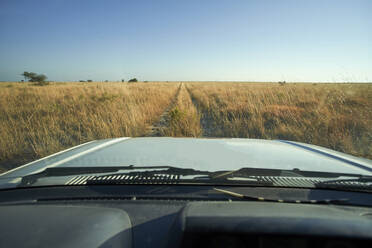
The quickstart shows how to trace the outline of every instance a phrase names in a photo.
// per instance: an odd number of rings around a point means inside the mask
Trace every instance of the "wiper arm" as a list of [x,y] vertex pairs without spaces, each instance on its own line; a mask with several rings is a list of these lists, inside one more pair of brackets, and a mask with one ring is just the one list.
[[315,187],[320,188],[326,188],[345,189],[354,189],[363,190],[363,189],[371,191],[372,189],[372,176],[368,176],[364,175],[357,176],[353,175],[355,176],[350,177],[328,180],[320,182],[316,184],[315,183]]
[[222,193],[235,197],[250,201],[262,201],[269,202],[288,203],[292,203],[313,204],[344,204],[348,202],[350,200],[346,199],[334,199],[314,200],[298,200],[278,199],[272,199],[268,198],[251,196],[238,193],[231,191],[215,188],[213,189],[215,190]]
[[354,174],[353,178],[349,178],[337,179],[330,180],[322,182],[323,183],[345,183],[349,182],[366,183],[372,183],[372,176],[360,175],[362,176],[355,176]]
[[338,173],[329,172],[307,171],[300,170],[297,168],[290,170],[279,169],[275,169],[255,168],[246,167],[237,170],[227,171],[216,173],[212,176],[215,178],[226,178],[235,177],[258,176],[267,176],[290,177],[307,177],[328,178],[351,177],[363,177],[363,175],[356,174]]

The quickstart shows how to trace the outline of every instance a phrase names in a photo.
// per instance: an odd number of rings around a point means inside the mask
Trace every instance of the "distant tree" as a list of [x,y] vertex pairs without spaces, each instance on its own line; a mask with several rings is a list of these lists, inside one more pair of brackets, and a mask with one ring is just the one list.
[[133,78],[128,81],[129,82],[138,82],[137,78]]
[[278,83],[282,86],[284,86],[286,83],[286,81],[279,81]]
[[31,81],[33,77],[37,76],[37,74],[33,72],[29,72],[25,71],[21,74],[25,79],[25,81]]
[[33,82],[42,82],[46,81],[47,77],[46,75],[42,74],[38,74],[34,76],[31,78],[32,83]]
[[122,78],[121,82],[125,82],[124,78],[123,80]]
[[39,74],[32,72],[26,72],[26,71],[21,74],[21,75],[25,77],[25,80],[28,80],[30,82],[34,82],[38,84],[39,85],[46,85],[50,83],[46,81],[47,77],[47,76],[43,74]]
[[84,80],[79,80],[79,82],[87,82]]
[[92,80],[90,79],[88,79],[87,82],[92,82]]
[[105,82],[108,82],[108,80],[105,80]]
[[35,85],[44,86],[49,84],[49,83],[47,80],[46,82],[47,76],[43,74],[38,74],[34,76],[33,76],[31,80],[29,81],[34,82],[37,84]]

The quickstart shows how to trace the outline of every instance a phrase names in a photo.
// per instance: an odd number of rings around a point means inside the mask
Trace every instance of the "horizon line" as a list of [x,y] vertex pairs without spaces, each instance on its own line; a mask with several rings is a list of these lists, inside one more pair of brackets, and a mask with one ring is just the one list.
[[[215,82],[228,83],[278,83],[282,82],[289,83],[334,83],[338,84],[357,83],[372,83],[372,81],[332,81],[334,82],[326,81],[288,81],[284,80],[272,81],[251,81],[231,80],[138,80],[139,83],[163,82],[166,83],[166,82],[173,83],[173,82],[178,83],[182,82],[199,83],[211,83]],[[86,81],[80,82],[82,81],[77,80],[73,81],[57,80],[47,80],[47,82],[54,83],[84,83],[82,82],[88,83],[128,83],[128,80],[127,80],[123,82],[120,80],[102,80],[92,81],[90,82]],[[31,83],[33,82],[25,81],[6,81],[0,80],[0,83]],[[134,82],[129,82],[132,83]]]

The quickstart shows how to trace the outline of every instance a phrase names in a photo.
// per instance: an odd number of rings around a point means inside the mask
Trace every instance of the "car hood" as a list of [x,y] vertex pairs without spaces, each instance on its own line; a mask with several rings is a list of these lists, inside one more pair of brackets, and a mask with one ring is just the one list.
[[10,181],[5,179],[15,178],[38,172],[50,167],[112,166],[124,166],[128,165],[143,166],[171,166],[211,171],[226,170],[233,170],[245,167],[276,169],[292,169],[297,168],[301,170],[361,174],[372,174],[372,161],[356,157],[321,147],[292,141],[227,138],[210,139],[198,138],[179,138],[157,137],[129,138],[124,137],[111,139],[92,141],[55,154],[4,173],[0,177],[0,183]]

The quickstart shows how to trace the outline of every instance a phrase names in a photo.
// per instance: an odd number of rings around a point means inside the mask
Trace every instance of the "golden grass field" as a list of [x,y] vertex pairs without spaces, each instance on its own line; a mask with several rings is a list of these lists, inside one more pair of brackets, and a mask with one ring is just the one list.
[[0,83],[0,170],[7,170],[22,164],[90,140],[127,136],[241,137],[267,139],[284,139],[314,144],[366,158],[372,159],[372,84],[332,84],[288,83],[282,86],[276,83],[250,83],[194,82],[182,83],[178,82],[122,83],[53,83],[47,86],[37,86],[27,83],[9,83]]

